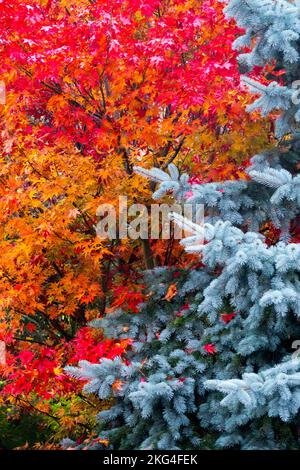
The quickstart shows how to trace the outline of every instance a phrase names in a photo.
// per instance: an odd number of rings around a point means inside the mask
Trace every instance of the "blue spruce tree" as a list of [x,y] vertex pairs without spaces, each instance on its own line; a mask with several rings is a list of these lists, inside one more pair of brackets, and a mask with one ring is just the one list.
[[[190,194],[188,203],[205,205],[205,223],[203,227],[189,224],[192,235],[181,242],[189,253],[198,253],[202,263],[202,268],[178,271],[174,282],[174,269],[157,268],[144,274],[151,294],[138,315],[132,316],[121,310],[106,318],[95,321],[93,326],[103,328],[108,335],[133,338],[134,342],[125,362],[120,358],[113,360],[103,359],[100,364],[80,363],[78,368],[67,368],[70,374],[87,380],[84,391],[98,394],[100,398],[114,397],[113,407],[99,413],[99,435],[107,438],[114,449],[177,449],[216,448],[259,449],[292,449],[300,447],[300,354],[293,353],[293,347],[300,338],[300,245],[291,243],[291,224],[299,219],[300,191],[300,176],[297,171],[300,161],[300,100],[297,95],[297,82],[300,78],[300,2],[280,0],[231,0],[226,7],[226,14],[234,19],[246,32],[234,42],[237,48],[252,47],[251,52],[240,54],[242,81],[259,97],[248,110],[260,109],[264,115],[277,110],[276,131],[277,144],[273,150],[252,157],[248,181],[230,181],[190,186],[187,175],[180,175],[172,164],[168,173],[136,167],[135,171],[159,184],[153,198],[160,198],[169,191],[182,203],[186,193]],[[274,81],[267,86],[253,80],[246,75],[255,67],[276,61],[278,69],[285,69],[284,85]],[[272,223],[280,232],[280,240],[269,247],[259,229],[266,223]],[[176,282],[177,295],[168,302],[165,298],[169,284]],[[184,226],[188,222],[177,214],[173,214],[174,223]],[[122,385],[120,389],[112,391],[112,385],[118,379]]]

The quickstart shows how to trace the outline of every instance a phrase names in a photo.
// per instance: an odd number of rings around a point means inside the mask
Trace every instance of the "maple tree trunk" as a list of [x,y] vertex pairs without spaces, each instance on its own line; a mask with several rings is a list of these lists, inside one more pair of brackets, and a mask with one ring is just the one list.
[[149,240],[147,239],[142,239],[141,241],[143,250],[143,254],[145,265],[147,269],[154,269],[154,267],[155,267],[151,249]]

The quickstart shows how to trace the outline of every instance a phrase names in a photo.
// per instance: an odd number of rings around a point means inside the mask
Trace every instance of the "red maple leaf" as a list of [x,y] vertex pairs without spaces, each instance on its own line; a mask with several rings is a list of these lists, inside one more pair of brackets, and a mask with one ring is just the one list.
[[233,312],[228,314],[226,313],[221,314],[221,320],[225,323],[229,323],[236,315],[237,314]]
[[203,349],[209,354],[214,354],[216,353],[216,349],[215,345],[211,344],[213,343],[208,343],[203,346]]

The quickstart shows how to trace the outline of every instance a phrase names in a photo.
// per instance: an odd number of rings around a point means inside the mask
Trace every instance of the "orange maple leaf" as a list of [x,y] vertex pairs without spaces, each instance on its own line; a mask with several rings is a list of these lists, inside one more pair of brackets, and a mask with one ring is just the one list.
[[170,284],[170,286],[168,288],[166,295],[165,294],[164,300],[170,301],[175,297],[177,293],[177,289],[176,284]]
[[118,379],[116,379],[112,385],[112,388],[115,392],[118,391],[122,390],[122,385],[123,387],[124,383],[122,380]]

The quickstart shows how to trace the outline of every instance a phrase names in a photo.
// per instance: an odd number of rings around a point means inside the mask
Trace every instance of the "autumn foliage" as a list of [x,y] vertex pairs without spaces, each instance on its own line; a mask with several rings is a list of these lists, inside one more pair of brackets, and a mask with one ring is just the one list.
[[[216,0],[96,0],[92,2],[65,0],[13,0],[0,3],[0,78],[6,86],[6,102],[1,106],[0,193],[0,339],[7,342],[7,364],[2,367],[2,398],[15,406],[33,407],[48,415],[53,404],[67,397],[76,402],[80,391],[77,384],[63,373],[64,366],[82,359],[97,363],[101,358],[119,356],[131,345],[100,337],[86,324],[99,316],[109,315],[112,308],[124,306],[134,315],[144,295],[139,276],[142,269],[156,265],[186,263],[185,259],[175,241],[99,240],[95,231],[97,206],[109,202],[117,206],[119,195],[126,195],[130,201],[150,203],[151,192],[148,184],[132,173],[134,163],[163,169],[174,160],[182,170],[189,168],[197,182],[243,177],[249,157],[269,143],[269,123],[246,112],[246,106],[250,99],[240,83],[236,52],[231,48],[238,31],[234,23],[224,19],[223,5]],[[214,354],[213,345],[207,344],[207,353]],[[88,433],[88,418],[81,421]],[[62,419],[56,408],[53,419]],[[70,432],[70,418],[64,425]]]

